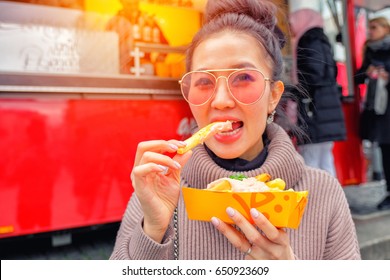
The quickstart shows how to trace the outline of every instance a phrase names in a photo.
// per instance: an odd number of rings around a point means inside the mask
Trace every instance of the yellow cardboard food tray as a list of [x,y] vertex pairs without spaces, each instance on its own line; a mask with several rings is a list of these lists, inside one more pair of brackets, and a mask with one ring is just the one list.
[[182,191],[189,219],[193,220],[210,221],[213,216],[217,217],[227,223],[233,223],[226,212],[226,208],[230,206],[238,211],[248,220],[252,223],[254,223],[250,215],[250,209],[255,208],[266,216],[273,225],[277,227],[286,227],[296,229],[299,225],[304,212],[307,201],[308,191],[292,192],[294,191],[268,192],[221,192],[183,187]]

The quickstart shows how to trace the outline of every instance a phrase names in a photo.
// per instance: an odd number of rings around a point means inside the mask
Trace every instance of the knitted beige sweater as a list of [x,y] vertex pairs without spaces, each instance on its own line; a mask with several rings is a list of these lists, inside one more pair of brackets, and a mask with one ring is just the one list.
[[[298,191],[309,190],[308,202],[299,229],[287,229],[293,251],[298,259],[308,259],[312,260],[325,259],[361,259],[354,225],[344,193],[338,181],[324,171],[311,168],[304,165],[302,158],[296,151],[285,131],[275,124],[267,127],[267,136],[270,141],[267,158],[260,168],[246,172],[240,172],[250,177],[265,172],[285,180],[287,187]],[[173,243],[175,236],[173,226],[169,227],[161,244],[156,243],[144,234],[142,228],[142,214],[139,203],[134,194],[130,200],[120,227],[111,259],[174,259]],[[182,197],[180,197],[178,208],[178,231],[179,259],[244,259],[243,254],[231,245],[225,237],[218,232],[210,222],[205,222],[188,220]],[[182,171],[182,184],[195,188],[203,188],[210,182],[218,178],[229,176],[233,173],[218,166],[209,156],[203,146],[198,146],[194,151],[193,155]]]

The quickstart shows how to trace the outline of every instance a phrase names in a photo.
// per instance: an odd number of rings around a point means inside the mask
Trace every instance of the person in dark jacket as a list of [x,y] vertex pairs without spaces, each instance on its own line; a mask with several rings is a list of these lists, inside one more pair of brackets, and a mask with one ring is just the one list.
[[368,87],[366,101],[364,107],[363,114],[370,117],[366,124],[361,123],[363,133],[362,138],[378,142],[382,153],[382,161],[384,174],[387,184],[387,194],[384,200],[378,205],[378,209],[390,209],[390,117],[389,102],[387,102],[387,106],[384,114],[377,114],[374,109],[374,105],[376,84],[378,77],[382,77],[386,82],[386,87],[388,94],[390,90],[389,76],[390,70],[390,24],[388,19],[384,17],[379,17],[369,20],[369,38],[365,44],[364,60],[361,67],[356,73],[355,80],[358,84],[362,84],[368,80]]
[[333,51],[328,39],[323,30],[323,21],[320,13],[314,10],[305,8],[291,13],[290,18],[290,25],[293,38],[293,63],[292,80],[302,92],[301,97],[298,103],[298,109],[303,117],[300,124],[308,134],[310,140],[300,144],[298,148],[304,158],[307,165],[323,169],[336,176],[334,164],[333,151],[334,141],[346,140],[346,130],[338,85],[336,81],[337,71],[336,63],[333,57]]

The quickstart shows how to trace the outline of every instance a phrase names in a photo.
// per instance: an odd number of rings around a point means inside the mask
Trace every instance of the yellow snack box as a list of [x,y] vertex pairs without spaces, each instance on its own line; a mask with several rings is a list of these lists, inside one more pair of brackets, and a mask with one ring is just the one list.
[[227,223],[233,223],[226,212],[226,208],[230,206],[238,211],[249,221],[254,224],[250,214],[250,209],[255,208],[269,219],[273,225],[280,228],[285,227],[296,229],[298,228],[305,209],[307,201],[308,191],[278,191],[256,192],[236,192],[214,191],[203,189],[198,189],[183,187],[182,192],[189,220],[193,220],[210,221],[213,216],[217,217]]

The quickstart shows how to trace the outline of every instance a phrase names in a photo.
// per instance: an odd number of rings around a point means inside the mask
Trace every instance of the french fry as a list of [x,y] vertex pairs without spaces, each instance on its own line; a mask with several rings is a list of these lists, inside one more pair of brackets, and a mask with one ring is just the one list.
[[264,183],[270,188],[275,189],[284,190],[286,185],[285,181],[279,178],[277,178],[275,179]]
[[191,150],[198,145],[203,143],[206,139],[222,131],[227,131],[232,129],[232,123],[231,121],[228,121],[224,122],[214,122],[202,128],[194,134],[189,138],[184,141],[188,144],[183,148],[179,148],[177,152],[179,154],[183,154],[188,151]]
[[266,182],[270,180],[271,179],[271,175],[270,175],[267,173],[264,173],[260,174],[254,177],[259,181],[262,182]]
[[215,191],[227,191],[227,192],[231,191],[231,185],[228,180],[224,180],[215,185],[211,188],[208,190]]

